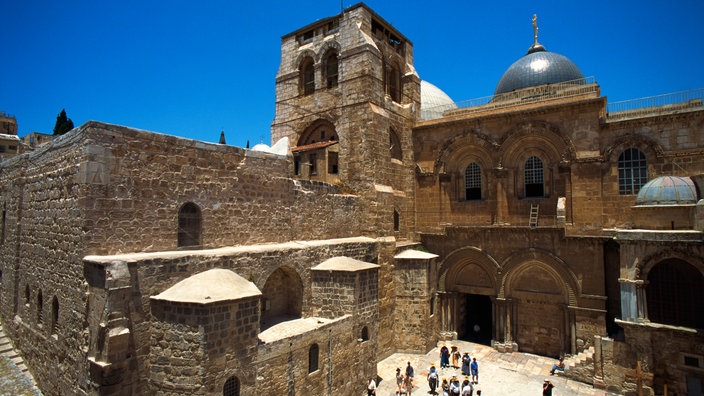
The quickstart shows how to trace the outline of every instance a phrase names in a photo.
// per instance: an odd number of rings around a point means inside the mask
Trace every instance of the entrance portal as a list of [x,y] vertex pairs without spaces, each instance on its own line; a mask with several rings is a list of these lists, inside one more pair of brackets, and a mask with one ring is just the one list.
[[460,331],[458,335],[459,339],[486,345],[490,345],[492,337],[492,303],[490,297],[485,295],[469,294],[464,294],[463,318],[460,322],[461,324]]

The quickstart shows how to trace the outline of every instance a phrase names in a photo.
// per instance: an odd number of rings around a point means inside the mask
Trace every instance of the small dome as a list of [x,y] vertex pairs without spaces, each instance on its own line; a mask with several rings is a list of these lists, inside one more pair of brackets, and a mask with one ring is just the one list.
[[641,187],[636,199],[636,205],[640,206],[696,204],[697,200],[697,194],[695,186],[692,180],[688,177],[662,176],[649,181]]
[[422,80],[420,85],[421,101],[421,120],[428,120],[442,117],[442,115],[445,111],[458,108],[454,102],[446,93],[431,83]]
[[573,62],[563,55],[547,51],[542,45],[535,43],[524,56],[511,65],[503,75],[498,83],[494,94],[496,95],[511,92],[518,89],[549,84],[553,84],[584,79],[582,72]]

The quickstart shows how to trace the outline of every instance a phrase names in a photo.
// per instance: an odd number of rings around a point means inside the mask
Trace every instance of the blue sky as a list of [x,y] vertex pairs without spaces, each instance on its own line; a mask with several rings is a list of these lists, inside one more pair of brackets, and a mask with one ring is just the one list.
[[[57,114],[64,108],[76,125],[95,120],[217,143],[221,129],[225,131],[228,144],[244,147],[247,141],[270,143],[269,129],[274,115],[274,81],[280,58],[280,37],[314,21],[340,12],[340,0],[259,1],[245,2],[210,0],[196,2],[143,0],[63,1],[1,0],[0,110],[16,116],[21,137],[33,131],[52,133]],[[491,95],[503,72],[527,51],[533,40],[531,17],[538,13],[539,41],[549,50],[566,56],[578,65],[585,76],[593,76],[610,102],[704,87],[704,0],[649,1],[448,1],[410,1],[369,0],[365,2],[414,43],[415,65],[420,77],[440,87],[457,102]],[[357,3],[343,0],[344,8]]]

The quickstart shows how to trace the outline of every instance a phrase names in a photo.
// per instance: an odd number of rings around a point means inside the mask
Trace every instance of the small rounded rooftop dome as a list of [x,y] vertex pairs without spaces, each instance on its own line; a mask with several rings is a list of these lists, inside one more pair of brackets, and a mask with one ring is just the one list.
[[697,193],[696,188],[693,182],[689,177],[661,176],[650,181],[641,187],[636,199],[636,205],[641,206],[667,205],[697,204]]
[[421,120],[428,120],[441,117],[445,111],[458,108],[454,102],[446,93],[434,85],[426,81],[421,80],[420,88],[421,98]]
[[585,78],[579,68],[569,59],[562,55],[548,51],[541,45],[536,43],[528,50],[527,54],[515,62],[508,68],[499,81],[495,90],[495,95],[501,94],[524,88],[543,85],[560,83],[577,80],[577,83]]

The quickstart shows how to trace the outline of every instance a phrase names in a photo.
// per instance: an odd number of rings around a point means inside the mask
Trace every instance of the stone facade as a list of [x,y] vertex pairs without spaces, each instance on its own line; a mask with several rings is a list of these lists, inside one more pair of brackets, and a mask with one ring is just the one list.
[[5,330],[24,356],[41,388],[48,394],[357,394],[376,373],[376,362],[394,352],[425,353],[440,340],[459,338],[491,345],[499,351],[523,351],[549,356],[595,354],[564,374],[616,391],[629,392],[640,386],[658,394],[667,388],[683,394],[703,381],[702,327],[697,312],[704,300],[704,208],[703,204],[635,205],[641,183],[663,175],[690,177],[701,192],[704,169],[704,109],[699,102],[611,114],[596,82],[530,87],[508,93],[480,106],[428,112],[438,118],[421,120],[421,80],[413,67],[413,43],[363,3],[281,37],[281,62],[276,77],[276,114],[272,124],[272,141],[287,138],[292,147],[287,156],[195,141],[92,121],[36,150],[2,162],[0,168],[2,223],[0,246],[0,310]]

